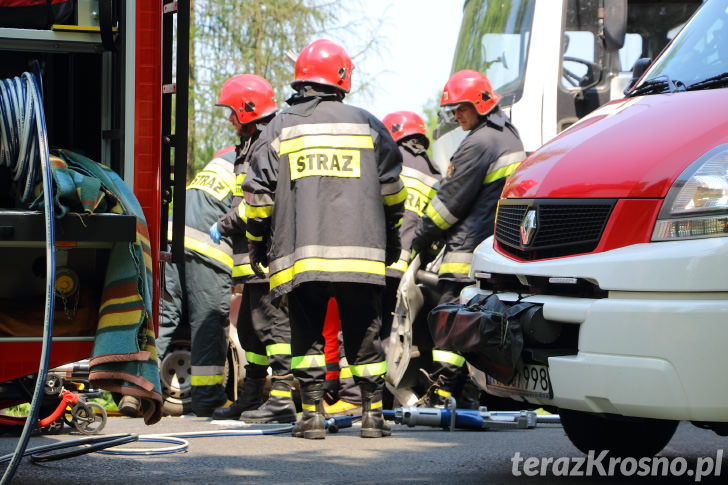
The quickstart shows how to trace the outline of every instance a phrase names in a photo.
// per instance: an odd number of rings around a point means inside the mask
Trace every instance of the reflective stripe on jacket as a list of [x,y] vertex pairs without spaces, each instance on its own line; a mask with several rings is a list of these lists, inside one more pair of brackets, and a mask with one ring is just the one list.
[[307,281],[357,282],[384,285],[386,233],[386,227],[397,227],[402,217],[406,192],[400,177],[402,158],[397,146],[382,123],[367,111],[336,101],[310,97],[277,115],[261,134],[261,143],[256,144],[251,156],[251,167],[243,185],[245,194],[248,238],[255,240],[272,240],[269,252],[270,268],[270,285],[273,298],[291,291],[294,286]]
[[222,238],[219,245],[214,243],[209,235],[209,229],[230,206],[232,198],[232,190],[234,181],[233,168],[234,152],[220,154],[211,160],[201,171],[197,173],[186,189],[185,220],[185,250],[197,255],[224,271],[231,272],[233,266],[232,249],[229,238]]
[[241,140],[241,144],[236,147],[233,155],[235,179],[233,187],[233,194],[230,209],[218,221],[218,227],[222,235],[232,238],[233,260],[232,276],[234,284],[243,283],[253,280],[257,282],[265,281],[257,277],[254,273],[251,266],[248,252],[247,239],[245,235],[247,222],[242,185],[247,173],[249,165],[249,156],[252,151],[252,146],[259,139],[260,131],[256,131],[253,135]]
[[425,208],[435,194],[435,185],[440,181],[441,176],[430,161],[425,148],[414,139],[410,139],[400,144],[399,148],[403,159],[403,166],[401,174],[401,178],[407,190],[407,198],[405,202],[405,210],[402,224],[400,228],[400,233],[402,252],[398,262],[386,268],[386,275],[401,278],[406,270],[410,260],[410,251],[416,228]]

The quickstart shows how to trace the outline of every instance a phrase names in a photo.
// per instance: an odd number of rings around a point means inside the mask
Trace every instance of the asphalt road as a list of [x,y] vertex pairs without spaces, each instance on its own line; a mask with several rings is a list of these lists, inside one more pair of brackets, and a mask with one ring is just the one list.
[[[681,424],[676,435],[661,455],[675,462],[670,465],[678,472],[685,466],[682,476],[659,476],[651,479],[638,476],[640,469],[627,467],[628,476],[602,477],[599,466],[592,467],[592,476],[561,476],[567,468],[546,461],[551,458],[583,475],[586,465],[576,468],[576,461],[589,459],[570,444],[560,424],[540,424],[532,429],[506,429],[482,431],[456,430],[452,432],[430,427],[393,425],[392,437],[380,439],[360,439],[358,424],[327,436],[326,440],[307,440],[291,437],[288,431],[279,434],[218,436],[222,433],[249,433],[256,428],[236,422],[218,422],[196,417],[166,417],[153,426],[146,426],[141,419],[111,417],[99,435],[134,434],[146,439],[151,434],[207,432],[216,436],[186,438],[186,452],[144,455],[92,453],[53,461],[34,462],[28,457],[23,458],[11,484],[86,484],[109,483],[140,484],[195,483],[218,484],[250,483],[307,484],[456,483],[469,484],[594,483],[694,483],[696,469],[706,474],[708,461],[713,460],[709,476],[702,477],[700,483],[728,483],[728,456],[721,459],[719,476],[715,476],[716,458],[728,444],[728,439],[685,423]],[[65,427],[60,435],[38,435],[31,438],[28,448],[81,438],[77,432]],[[148,450],[180,446],[170,443],[140,441],[109,449],[120,454],[123,448],[144,448]],[[18,437],[4,436],[0,438],[0,455],[12,454],[17,445]],[[528,459],[537,463],[526,470],[524,466]],[[598,462],[608,474],[607,463]],[[539,471],[542,463],[546,471],[545,476]]]

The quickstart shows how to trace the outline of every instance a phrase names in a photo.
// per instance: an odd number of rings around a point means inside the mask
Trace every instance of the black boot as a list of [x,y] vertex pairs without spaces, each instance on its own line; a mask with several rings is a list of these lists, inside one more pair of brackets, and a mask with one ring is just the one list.
[[325,439],[325,421],[323,405],[323,399],[324,389],[323,382],[315,382],[302,387],[302,402],[303,414],[301,420],[292,428],[292,436],[297,437],[302,437],[306,439]]
[[391,435],[391,430],[384,420],[382,410],[383,384],[379,385],[367,382],[359,384],[361,389],[362,401],[361,438],[378,438]]
[[465,382],[459,395],[457,401],[457,407],[461,409],[479,409],[480,405],[480,390],[474,382],[469,377]]
[[232,403],[229,407],[217,409],[212,413],[212,419],[217,420],[238,420],[243,412],[249,410],[256,409],[262,405],[262,398],[264,387],[266,383],[266,378],[251,378],[245,377],[243,384],[242,389],[236,401]]
[[273,376],[271,390],[268,400],[255,410],[249,410],[242,413],[240,417],[241,420],[249,423],[291,423],[297,421],[296,408],[292,398],[293,378],[292,373],[285,376]]
[[421,407],[425,408],[432,407],[442,408],[449,403],[451,397],[453,397],[452,391],[454,386],[451,379],[447,379],[442,375],[431,375],[422,369],[420,369],[429,383],[429,387],[425,393],[415,404],[416,407]]
[[139,416],[139,412],[141,404],[138,398],[130,395],[124,395],[121,399],[118,405],[118,411],[122,414],[128,417],[135,418]]

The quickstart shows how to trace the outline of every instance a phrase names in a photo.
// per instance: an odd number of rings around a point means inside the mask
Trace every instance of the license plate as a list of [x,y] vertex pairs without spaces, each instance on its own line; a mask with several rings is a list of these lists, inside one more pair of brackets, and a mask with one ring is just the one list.
[[526,397],[551,399],[553,395],[547,366],[539,365],[524,364],[520,366],[516,375],[511,383],[507,385],[499,381],[486,374],[486,382],[488,389]]

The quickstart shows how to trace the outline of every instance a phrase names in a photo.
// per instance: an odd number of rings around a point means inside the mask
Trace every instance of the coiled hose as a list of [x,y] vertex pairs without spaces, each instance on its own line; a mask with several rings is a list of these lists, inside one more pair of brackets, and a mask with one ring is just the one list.
[[26,72],[21,76],[10,79],[0,79],[0,166],[6,166],[10,168],[12,175],[12,180],[17,183],[20,189],[19,199],[24,203],[30,202],[33,195],[33,189],[37,182],[40,175],[37,162],[40,156],[39,138],[37,127],[38,122],[36,106],[40,104],[40,113],[42,117],[42,96],[38,95],[37,86],[33,74]]
[[0,166],[4,165],[10,168],[13,174],[13,179],[22,189],[20,195],[21,202],[29,202],[39,173],[43,183],[44,214],[46,238],[46,292],[42,347],[39,369],[29,413],[12,460],[6,469],[0,482],[3,485],[11,480],[26,449],[31,432],[37,421],[38,412],[42,399],[42,391],[47,378],[53,329],[55,262],[54,210],[52,188],[52,176],[50,164],[46,124],[43,106],[42,83],[39,63],[34,61],[32,71],[12,79],[3,79],[0,85]]

